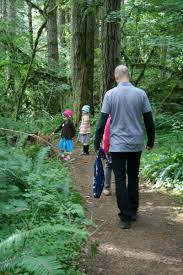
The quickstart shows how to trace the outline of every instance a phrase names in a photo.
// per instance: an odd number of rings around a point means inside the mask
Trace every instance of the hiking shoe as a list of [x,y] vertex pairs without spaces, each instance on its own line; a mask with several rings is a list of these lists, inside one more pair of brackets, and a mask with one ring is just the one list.
[[64,157],[65,162],[66,161],[69,161],[71,159],[70,155],[68,155]]
[[137,213],[133,213],[135,214],[132,214],[131,219],[132,223],[133,222],[137,221]]
[[84,152],[82,152],[78,155],[81,156],[88,155]]
[[126,221],[120,220],[120,228],[125,229],[130,229],[131,227],[131,222],[130,221]]
[[104,189],[103,192],[104,195],[107,196],[111,195],[111,194],[110,190],[106,189]]

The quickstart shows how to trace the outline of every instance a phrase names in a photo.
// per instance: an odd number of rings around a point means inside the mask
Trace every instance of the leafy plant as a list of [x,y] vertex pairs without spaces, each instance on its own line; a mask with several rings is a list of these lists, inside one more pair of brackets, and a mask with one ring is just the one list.
[[24,147],[10,147],[1,142],[0,159],[0,186],[1,200],[0,204],[1,210],[0,216],[1,232],[0,237],[1,241],[0,246],[0,272],[10,272],[10,274],[15,274],[15,272],[39,274],[77,274],[76,259],[82,245],[88,235],[84,229],[85,224],[90,224],[85,217],[79,194],[73,191],[69,174],[68,168],[62,165],[55,159],[48,159],[47,155],[49,148],[44,147],[38,151],[35,157],[31,159],[27,154],[28,149],[24,150]]

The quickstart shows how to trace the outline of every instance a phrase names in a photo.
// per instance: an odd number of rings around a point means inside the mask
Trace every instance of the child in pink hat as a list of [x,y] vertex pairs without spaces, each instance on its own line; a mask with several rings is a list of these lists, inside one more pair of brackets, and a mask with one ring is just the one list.
[[75,135],[76,129],[75,131],[75,127],[72,121],[73,112],[69,109],[66,109],[63,113],[63,121],[59,127],[54,131],[52,132],[52,136],[53,135],[58,132],[61,131],[61,138],[59,142],[58,146],[61,151],[66,152],[66,157],[65,155],[64,160],[70,160],[70,154],[72,153],[73,149],[73,142],[72,140]]

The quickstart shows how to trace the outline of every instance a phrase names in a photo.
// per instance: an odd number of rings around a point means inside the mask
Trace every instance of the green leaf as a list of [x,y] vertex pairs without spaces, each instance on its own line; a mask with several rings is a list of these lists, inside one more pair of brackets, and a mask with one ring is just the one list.
[[49,256],[45,257],[47,256],[31,256],[25,255],[19,265],[24,268],[31,273],[35,274],[36,275],[58,275],[63,273],[60,271],[61,267],[60,263],[53,257]]

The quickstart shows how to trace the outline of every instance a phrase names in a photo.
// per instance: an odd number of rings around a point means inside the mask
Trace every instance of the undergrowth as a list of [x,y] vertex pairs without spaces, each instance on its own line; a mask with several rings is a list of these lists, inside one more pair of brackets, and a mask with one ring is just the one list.
[[[79,194],[73,190],[72,184],[68,168],[58,160],[48,158],[49,147],[41,147],[32,145],[29,152],[29,145],[19,142],[22,138],[21,134],[14,147],[6,141],[11,137],[6,134],[1,135],[0,152],[0,239],[0,274],[34,274],[55,275],[53,274],[75,275],[80,274],[77,270],[77,258],[81,248],[88,236],[85,226],[91,222],[85,218],[82,200]],[[18,129],[23,130],[22,126],[16,125]],[[25,130],[30,132],[30,127]],[[17,123],[13,122],[14,126]]]
[[173,115],[165,113],[160,113],[155,115],[156,129],[156,139],[155,146],[152,152],[148,153],[144,152],[142,160],[142,166],[141,173],[143,177],[149,180],[154,183],[157,188],[164,187],[177,191],[183,191],[183,121],[183,113],[178,113]]

